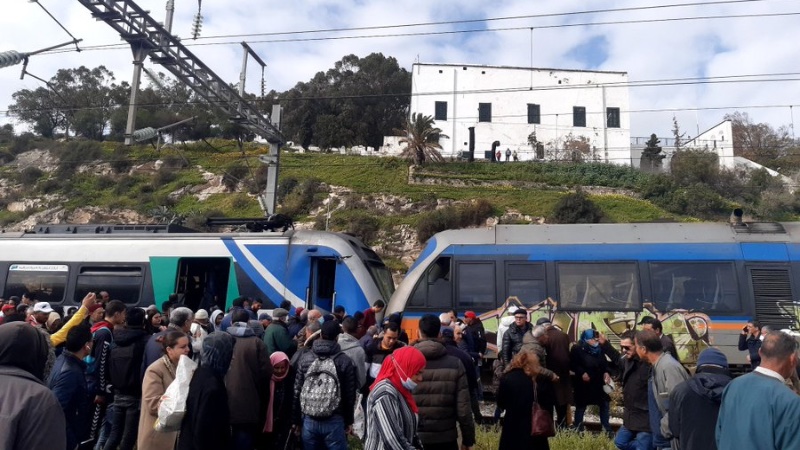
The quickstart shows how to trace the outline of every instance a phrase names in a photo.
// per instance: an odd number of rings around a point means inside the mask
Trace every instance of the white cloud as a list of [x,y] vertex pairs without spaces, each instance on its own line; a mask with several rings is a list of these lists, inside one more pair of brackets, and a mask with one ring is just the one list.
[[[628,71],[631,81],[676,78],[800,72],[800,62],[793,53],[800,16],[684,21],[583,27],[541,28],[545,25],[732,14],[788,13],[800,10],[792,0],[768,0],[756,2],[559,17],[484,22],[470,24],[295,35],[219,39],[234,42],[248,40],[267,64],[267,89],[285,90],[329,68],[346,54],[365,56],[373,51],[396,57],[401,65],[409,69],[414,61],[523,66],[531,65],[531,34],[528,27],[533,27],[533,65],[537,67],[587,69],[589,60],[568,56],[569,50],[599,35],[608,41],[608,57],[599,70]],[[203,1],[204,22],[202,36],[358,27],[513,16],[665,4],[666,0],[538,0],[504,0],[499,2],[398,0],[323,0],[286,2],[271,0]],[[676,113],[683,129],[692,134],[716,124],[728,110],[703,110],[721,106],[772,105],[800,105],[800,82],[776,82],[697,84],[631,89],[631,110],[678,108],[702,108]],[[69,40],[68,36],[35,4],[13,0],[0,18],[0,50],[31,51]],[[131,54],[127,48],[32,56],[28,71],[40,77],[48,79],[60,68],[106,65],[120,81],[131,79]],[[92,18],[89,11],[76,1],[41,0],[45,6],[88,46],[121,42],[118,35],[107,25]],[[226,81],[238,82],[242,51],[238,44],[189,47]],[[670,135],[672,112],[633,113],[631,135]],[[34,89],[42,85],[31,77],[19,81],[20,66],[0,68],[0,109],[6,110],[13,92],[25,88]],[[188,44],[211,42],[190,40],[191,24],[197,5],[195,1],[177,1],[173,30]],[[745,110],[756,120],[779,126],[792,122],[788,106]],[[519,27],[523,30],[425,36],[401,36],[406,33],[462,29]],[[252,41],[330,36],[390,34],[385,38],[259,43]],[[140,0],[138,4],[163,20],[165,0]],[[251,61],[248,70],[248,92],[259,92],[260,68]]]

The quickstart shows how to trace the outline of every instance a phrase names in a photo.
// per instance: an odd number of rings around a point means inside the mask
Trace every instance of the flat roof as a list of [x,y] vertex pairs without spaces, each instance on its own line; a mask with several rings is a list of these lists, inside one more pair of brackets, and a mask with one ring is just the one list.
[[627,75],[629,72],[619,71],[603,71],[591,70],[569,69],[548,68],[534,67],[506,66],[479,65],[477,64],[463,64],[441,63],[421,63],[417,62],[412,65],[412,68],[417,65],[421,66],[444,67],[460,67],[483,68],[518,70],[533,71],[553,71],[566,72],[589,73],[608,74]]

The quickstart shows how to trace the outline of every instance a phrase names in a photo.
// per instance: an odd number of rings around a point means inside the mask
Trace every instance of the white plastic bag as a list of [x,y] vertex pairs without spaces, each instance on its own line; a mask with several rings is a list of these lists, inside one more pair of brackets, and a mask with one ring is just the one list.
[[181,427],[181,423],[185,414],[186,404],[188,396],[190,383],[197,364],[187,356],[181,355],[176,371],[176,378],[167,388],[161,399],[158,412],[158,417],[155,423],[154,427],[156,431],[167,432],[172,432],[179,431]]
[[354,415],[353,434],[363,441],[365,437],[365,414],[366,412],[362,406],[362,395],[359,391],[356,396],[355,410]]

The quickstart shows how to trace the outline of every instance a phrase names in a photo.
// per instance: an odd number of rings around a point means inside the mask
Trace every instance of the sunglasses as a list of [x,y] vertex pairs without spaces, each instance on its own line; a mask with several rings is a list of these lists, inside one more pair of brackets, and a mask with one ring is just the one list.
[[621,348],[623,351],[627,351],[631,349],[633,347],[629,346],[621,346]]

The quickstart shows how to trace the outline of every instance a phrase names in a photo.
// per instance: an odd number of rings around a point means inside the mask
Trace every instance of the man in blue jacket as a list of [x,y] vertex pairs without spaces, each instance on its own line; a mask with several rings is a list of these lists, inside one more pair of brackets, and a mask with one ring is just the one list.
[[50,376],[49,385],[59,402],[66,418],[66,425],[67,449],[73,449],[88,436],[89,426],[90,399],[86,379],[86,364],[82,360],[92,352],[92,335],[88,325],[79,325],[69,331],[65,345],[65,350],[57,359]]
[[748,359],[753,370],[761,364],[761,357],[759,353],[763,339],[760,324],[754,321],[749,321],[740,334],[738,344],[738,349],[741,351],[748,351]]

